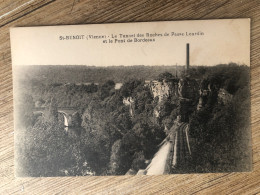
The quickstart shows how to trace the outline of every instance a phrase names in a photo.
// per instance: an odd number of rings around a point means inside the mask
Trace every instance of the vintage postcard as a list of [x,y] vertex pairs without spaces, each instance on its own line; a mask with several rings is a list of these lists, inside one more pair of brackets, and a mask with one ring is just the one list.
[[13,70],[15,135],[15,172],[18,177],[82,176],[91,175],[99,176],[110,175],[150,175],[192,173],[238,172],[251,171],[252,161],[250,119],[250,19],[226,19],[224,20],[209,20],[103,24],[33,27],[16,27],[10,29]]

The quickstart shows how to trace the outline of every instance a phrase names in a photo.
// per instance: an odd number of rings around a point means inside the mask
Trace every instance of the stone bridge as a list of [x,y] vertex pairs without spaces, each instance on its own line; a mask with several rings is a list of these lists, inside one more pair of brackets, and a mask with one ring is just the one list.
[[[74,107],[58,107],[57,109],[59,114],[60,112],[63,115],[64,119],[64,126],[67,127],[72,126],[72,116],[78,112],[78,108]],[[46,107],[37,107],[33,109],[33,111],[34,115],[44,115],[44,111],[46,110]]]

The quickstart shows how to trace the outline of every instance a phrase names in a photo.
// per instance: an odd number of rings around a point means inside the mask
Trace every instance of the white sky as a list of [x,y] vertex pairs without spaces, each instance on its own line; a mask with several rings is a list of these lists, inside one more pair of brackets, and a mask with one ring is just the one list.
[[[237,62],[235,63],[250,65],[250,19],[227,19],[223,20],[208,20],[186,21],[162,22],[107,24],[79,25],[44,27],[17,27],[11,29],[11,38],[12,60],[14,66],[21,65],[90,65],[99,66],[122,65],[173,65],[177,64],[182,65],[186,65],[186,43],[190,43],[190,65],[214,65],[224,63]],[[75,35],[105,35],[111,39],[111,35],[127,34],[148,33],[169,33],[174,32],[178,33],[195,32],[203,32],[204,36],[181,36],[157,37],[155,42],[141,43],[118,43],[106,44],[102,43],[103,39],[60,40],[58,36]]]

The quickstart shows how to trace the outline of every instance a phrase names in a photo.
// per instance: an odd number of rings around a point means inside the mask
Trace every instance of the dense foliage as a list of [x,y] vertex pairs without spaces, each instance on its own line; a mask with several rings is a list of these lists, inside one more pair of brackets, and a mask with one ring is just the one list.
[[[250,166],[251,153],[249,148],[250,142],[250,85],[249,68],[245,66],[238,66],[234,64],[230,64],[229,66],[222,65],[210,68],[201,68],[197,70],[192,70],[192,74],[200,77],[204,74],[204,78],[201,83],[201,88],[204,89],[210,86],[212,91],[206,100],[205,106],[200,110],[193,113],[190,118],[190,132],[192,137],[197,140],[196,145],[194,145],[193,160],[194,171],[199,172],[217,172],[246,170],[250,170]],[[219,100],[217,91],[221,88],[225,89],[228,93],[232,95],[232,101],[225,103]]]
[[[199,172],[235,170],[246,165],[240,158],[247,159],[249,154],[247,150],[249,137],[248,130],[250,122],[248,117],[250,113],[249,72],[249,67],[232,64],[210,67],[193,67],[187,74],[177,72],[184,83],[204,89],[211,87],[210,95],[204,98],[204,104],[202,109],[196,110],[199,99],[199,93],[197,89],[183,91],[191,101],[186,102],[172,94],[159,103],[158,98],[153,97],[150,87],[144,84],[145,78],[170,81],[174,78],[175,72],[163,72],[166,67],[160,69],[142,66],[135,68],[126,68],[129,73],[126,79],[119,79],[126,73],[123,67],[101,68],[87,67],[89,68],[79,67],[80,73],[78,77],[72,76],[79,73],[71,67],[61,68],[56,66],[52,67],[44,67],[40,76],[39,69],[28,68],[33,74],[28,76],[29,72],[25,69],[19,71],[29,77],[21,77],[17,85],[17,114],[20,120],[16,124],[19,130],[20,144],[17,158],[22,164],[23,169],[17,171],[21,174],[34,176],[39,175],[43,176],[60,175],[83,175],[94,174],[98,175],[117,174],[125,174],[130,168],[135,171],[147,167],[146,160],[150,160],[158,149],[158,146],[167,135],[178,115],[183,115],[182,120],[190,125],[190,133],[194,143],[192,161],[193,171]],[[57,109],[61,107],[73,107],[76,112],[72,117],[73,127],[64,128],[64,117]],[[218,92],[222,88],[232,95],[232,101],[225,103],[219,101]],[[43,108],[43,114],[35,114],[34,107]],[[153,112],[160,108],[160,117],[155,117]],[[115,89],[116,82],[120,82],[124,85],[119,89]],[[56,77],[58,69],[61,73]],[[93,84],[83,84],[89,82]],[[128,100],[128,104],[123,102]]]

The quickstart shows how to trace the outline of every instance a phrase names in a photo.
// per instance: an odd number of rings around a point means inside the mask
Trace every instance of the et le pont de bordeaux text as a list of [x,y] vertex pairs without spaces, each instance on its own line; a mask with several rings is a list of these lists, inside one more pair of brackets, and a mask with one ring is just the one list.
[[102,35],[91,35],[93,34],[85,35],[71,35],[59,36],[59,40],[63,41],[68,40],[84,40],[82,39],[89,40],[102,40],[104,44],[105,43],[117,43],[136,42],[155,42],[156,38],[161,37],[179,37],[198,36],[204,36],[205,34],[204,32],[200,31],[196,32],[175,32],[167,33],[169,32],[161,33],[140,33],[128,34],[124,34],[118,33],[120,34]]

